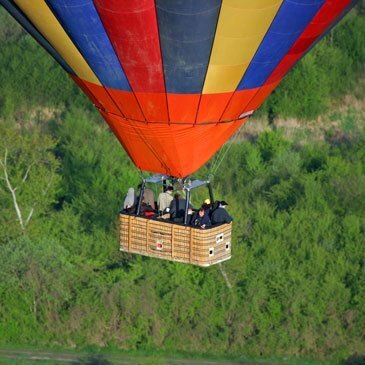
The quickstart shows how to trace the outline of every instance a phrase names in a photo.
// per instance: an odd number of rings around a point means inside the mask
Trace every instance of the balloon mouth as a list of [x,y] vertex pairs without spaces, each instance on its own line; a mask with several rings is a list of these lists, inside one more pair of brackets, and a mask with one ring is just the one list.
[[245,112],[239,115],[238,119],[242,119],[247,117],[252,116],[255,110],[252,110]]

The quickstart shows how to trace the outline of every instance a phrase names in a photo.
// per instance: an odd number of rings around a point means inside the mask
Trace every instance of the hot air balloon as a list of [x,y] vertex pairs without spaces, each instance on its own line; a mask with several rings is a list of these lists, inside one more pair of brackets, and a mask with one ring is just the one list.
[[161,181],[169,177],[184,178],[199,169],[259,107],[301,57],[346,14],[356,2],[351,0],[87,0],[0,0],[0,2],[57,61],[93,102],[136,166],[141,170],[163,174],[156,180]]
[[290,69],[331,27],[355,2],[350,0],[259,0],[253,1],[233,0],[0,0],[2,5],[48,50],[89,97],[103,116],[135,164],[139,169],[183,178],[200,168],[262,103]]

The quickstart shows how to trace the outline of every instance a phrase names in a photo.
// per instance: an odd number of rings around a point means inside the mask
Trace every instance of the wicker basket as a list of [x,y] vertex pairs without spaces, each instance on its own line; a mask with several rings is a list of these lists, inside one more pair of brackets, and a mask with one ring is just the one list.
[[226,224],[220,225],[207,229],[203,229],[177,224],[157,218],[149,218],[121,213],[120,216],[120,250],[126,252],[139,254],[161,259],[191,264],[206,267],[227,260],[231,258],[231,232],[232,224]]

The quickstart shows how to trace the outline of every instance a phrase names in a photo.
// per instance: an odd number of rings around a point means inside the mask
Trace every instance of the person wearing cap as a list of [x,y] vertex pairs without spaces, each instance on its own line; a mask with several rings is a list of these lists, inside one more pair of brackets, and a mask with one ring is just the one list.
[[202,205],[203,208],[210,213],[212,207],[210,199],[205,199]]
[[168,186],[166,189],[166,191],[159,194],[157,202],[158,206],[158,210],[160,214],[168,213],[169,208],[171,203],[173,199],[172,192],[173,192],[173,188],[172,186]]
[[232,218],[228,213],[225,208],[228,204],[226,201],[220,201],[219,204],[218,208],[216,209],[212,212],[211,221],[213,225],[219,224],[228,223],[232,222]]

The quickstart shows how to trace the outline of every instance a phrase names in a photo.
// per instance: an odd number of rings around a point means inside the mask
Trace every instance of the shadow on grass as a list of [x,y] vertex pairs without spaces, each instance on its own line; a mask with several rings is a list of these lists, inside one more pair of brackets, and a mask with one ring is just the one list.
[[354,354],[346,360],[343,361],[341,365],[365,365],[365,355],[362,355]]
[[79,361],[75,364],[84,365],[112,365],[112,363],[106,359],[103,355],[96,354],[94,355],[90,355],[84,358],[77,360]]

